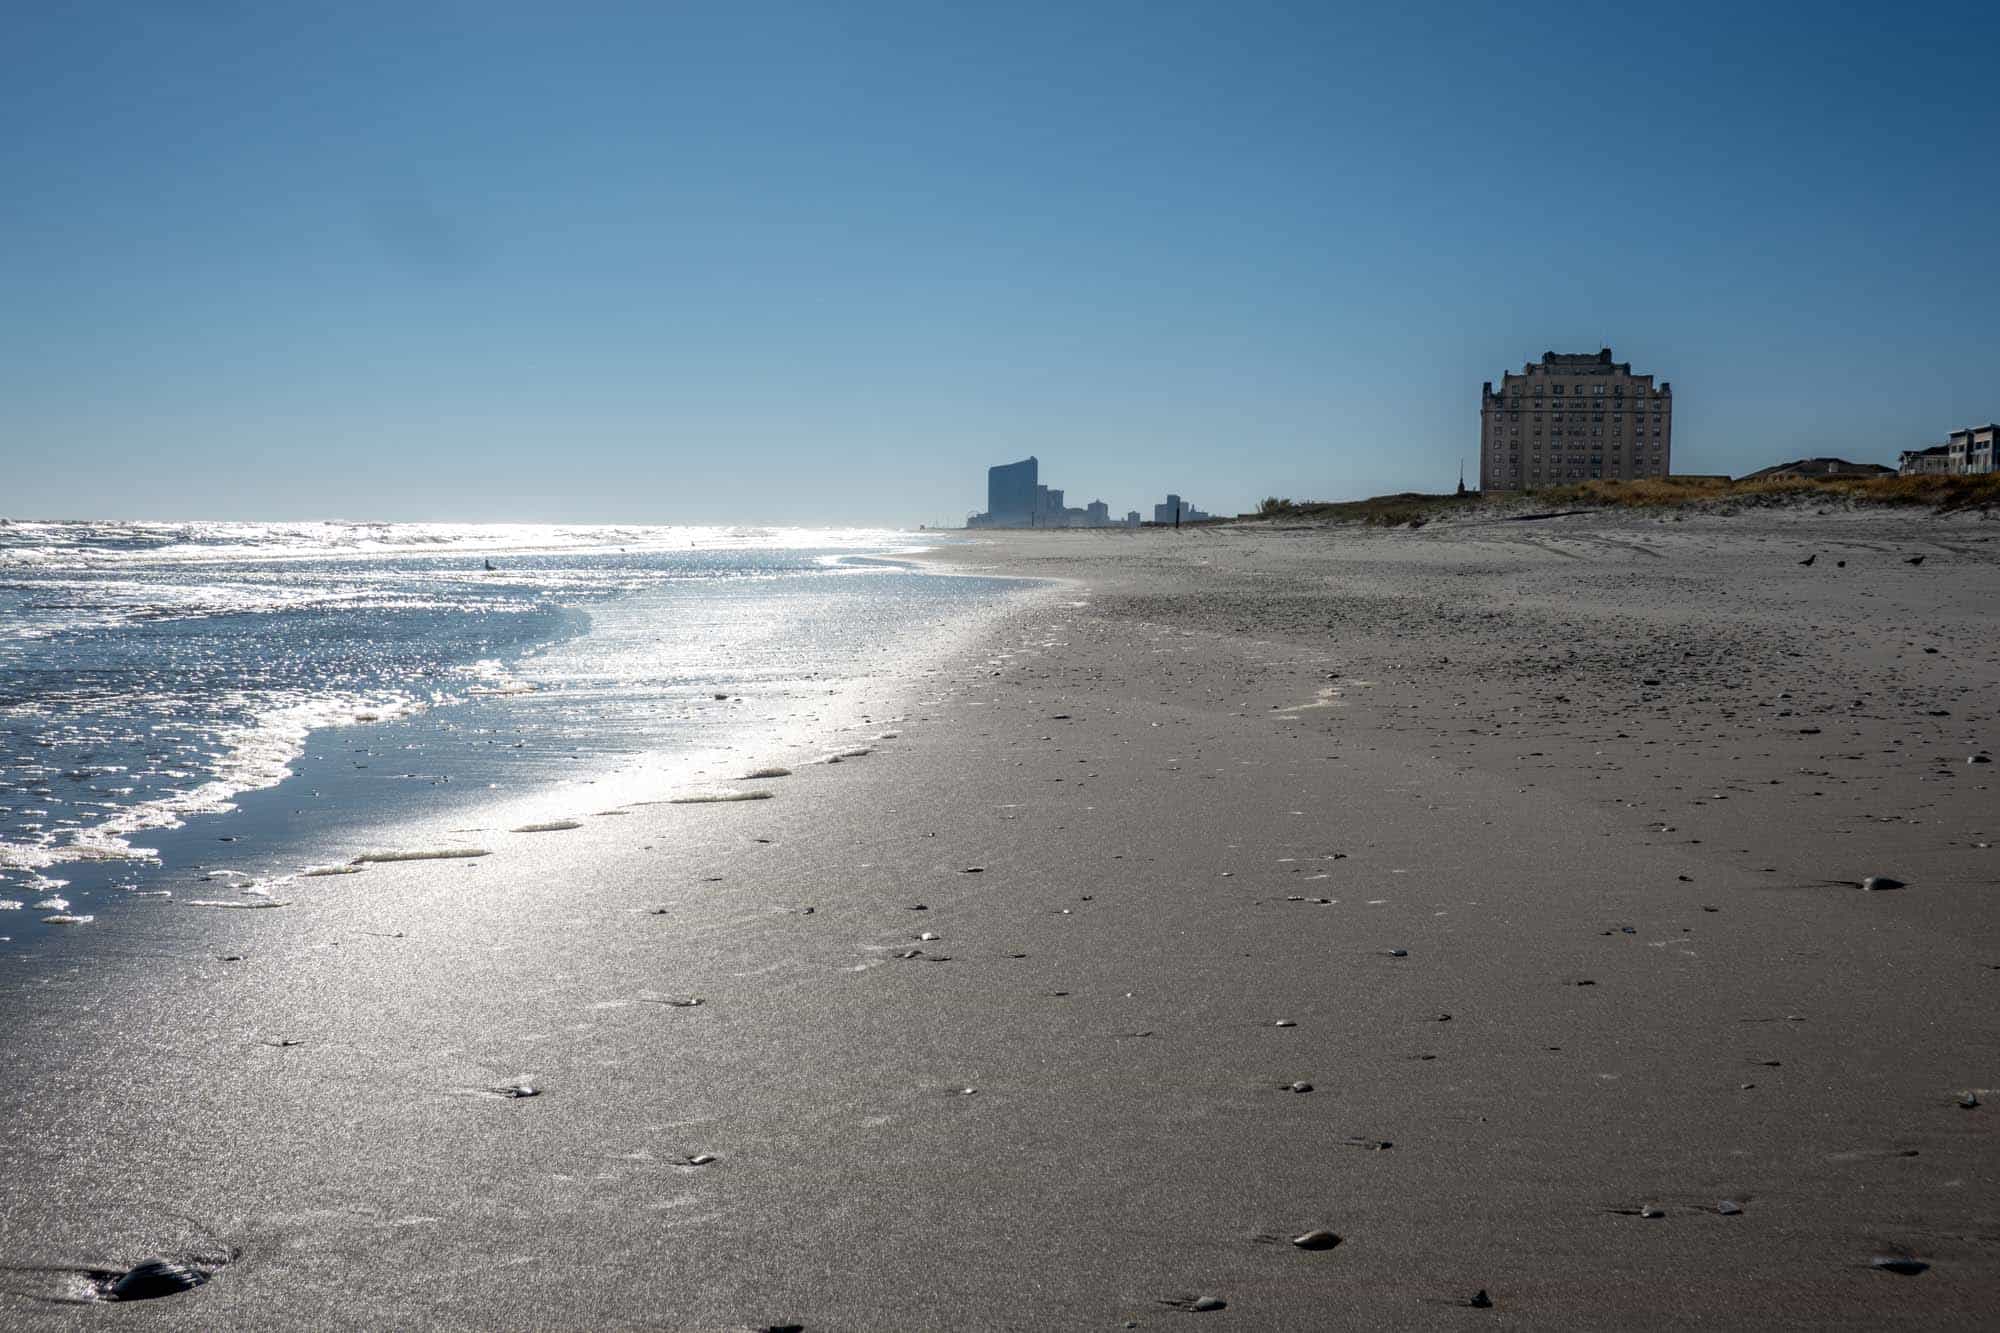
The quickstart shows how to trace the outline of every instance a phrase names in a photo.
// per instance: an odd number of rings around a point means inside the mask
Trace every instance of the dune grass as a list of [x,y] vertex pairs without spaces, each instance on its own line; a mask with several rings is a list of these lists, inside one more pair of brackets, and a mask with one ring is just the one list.
[[1264,500],[1253,518],[1361,523],[1371,526],[1419,526],[1438,519],[1475,515],[1485,509],[1500,517],[1521,509],[1760,507],[1818,503],[1843,506],[1921,506],[1940,513],[2000,508],[2000,473],[1972,476],[1896,476],[1865,478],[1800,478],[1733,481],[1725,478],[1692,476],[1629,480],[1590,480],[1519,493],[1428,494],[1408,492],[1343,502],[1296,501],[1274,497]]

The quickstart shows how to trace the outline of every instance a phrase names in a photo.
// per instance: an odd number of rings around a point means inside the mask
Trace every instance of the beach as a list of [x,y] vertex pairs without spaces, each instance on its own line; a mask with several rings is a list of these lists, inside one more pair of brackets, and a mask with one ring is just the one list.
[[[703,1329],[1626,1327],[1980,1327],[2000,1304],[1995,765],[2000,718],[2000,526],[1975,515],[1797,509],[1602,513],[1392,529],[1251,524],[1163,531],[989,533],[920,556],[932,570],[1038,580],[861,684],[834,742],[751,756],[725,786],[747,800],[579,806],[561,828],[463,827],[451,845],[487,855],[370,863],[274,910],[122,912],[2,975],[0,1324],[29,1327],[647,1327]],[[107,1310],[91,1281],[157,1254],[210,1274],[197,1290]]]

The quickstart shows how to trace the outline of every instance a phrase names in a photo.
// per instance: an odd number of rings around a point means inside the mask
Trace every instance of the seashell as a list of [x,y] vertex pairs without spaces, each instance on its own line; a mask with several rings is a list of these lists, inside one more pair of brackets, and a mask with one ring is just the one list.
[[204,1285],[208,1280],[208,1274],[177,1261],[155,1257],[143,1261],[112,1280],[102,1289],[105,1300],[130,1301],[152,1299],[185,1292]]
[[1306,1250],[1325,1250],[1334,1248],[1341,1243],[1342,1237],[1327,1229],[1315,1229],[1291,1238],[1290,1243],[1295,1247]]

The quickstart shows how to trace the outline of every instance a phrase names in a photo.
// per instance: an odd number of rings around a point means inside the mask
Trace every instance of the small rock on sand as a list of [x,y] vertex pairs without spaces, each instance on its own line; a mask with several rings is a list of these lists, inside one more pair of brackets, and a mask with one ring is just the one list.
[[1926,1262],[1909,1255],[1877,1255],[1870,1259],[1871,1266],[1879,1270],[1902,1276],[1915,1276],[1926,1272],[1931,1266]]

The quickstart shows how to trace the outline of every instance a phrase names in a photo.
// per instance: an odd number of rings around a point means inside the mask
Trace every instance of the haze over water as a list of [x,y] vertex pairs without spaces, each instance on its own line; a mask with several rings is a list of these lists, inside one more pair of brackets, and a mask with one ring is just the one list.
[[139,893],[183,902],[267,895],[311,862],[346,858],[391,829],[467,822],[469,810],[506,804],[505,818],[576,815],[727,775],[708,771],[835,726],[842,687],[893,653],[903,632],[925,630],[995,594],[1006,581],[926,575],[881,557],[912,546],[893,531],[429,524],[189,524],[13,523],[0,525],[0,898],[0,942],[24,945],[48,917],[94,917]]

